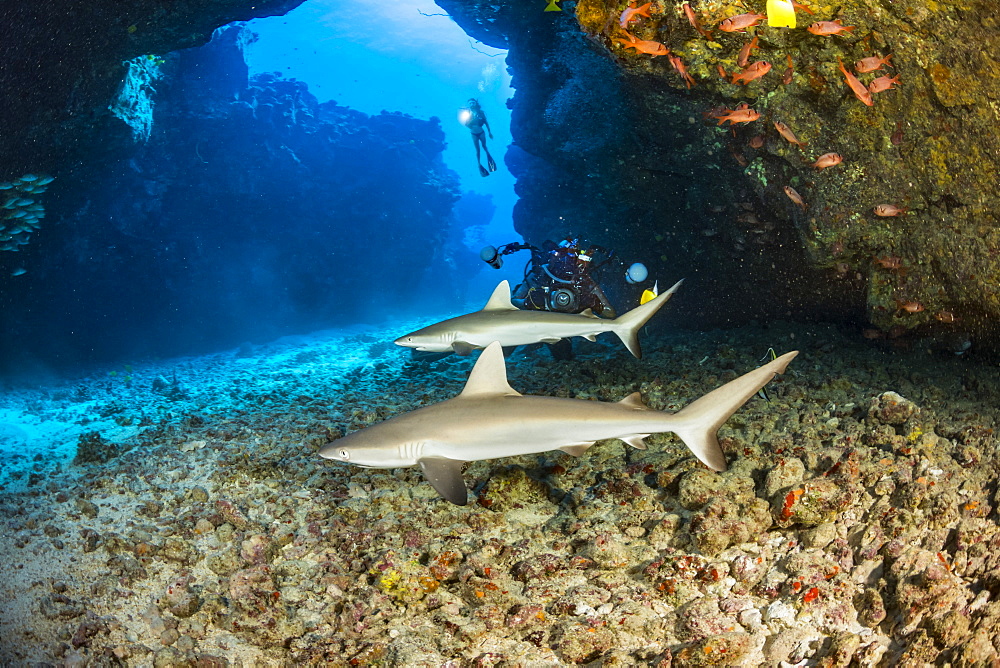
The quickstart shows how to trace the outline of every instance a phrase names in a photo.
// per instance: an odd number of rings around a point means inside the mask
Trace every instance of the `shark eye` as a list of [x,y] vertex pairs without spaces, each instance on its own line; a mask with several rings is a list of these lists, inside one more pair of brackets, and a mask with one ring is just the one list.
[[349,451],[345,449],[341,449],[339,452],[339,456],[344,460],[348,460],[350,456],[350,455]]

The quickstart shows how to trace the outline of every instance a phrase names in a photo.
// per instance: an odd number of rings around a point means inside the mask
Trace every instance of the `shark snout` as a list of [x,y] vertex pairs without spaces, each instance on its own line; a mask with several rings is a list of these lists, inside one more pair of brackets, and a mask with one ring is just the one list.
[[341,461],[349,461],[349,452],[338,444],[338,442],[334,441],[328,443],[321,448],[319,452],[320,456],[327,459],[331,459]]

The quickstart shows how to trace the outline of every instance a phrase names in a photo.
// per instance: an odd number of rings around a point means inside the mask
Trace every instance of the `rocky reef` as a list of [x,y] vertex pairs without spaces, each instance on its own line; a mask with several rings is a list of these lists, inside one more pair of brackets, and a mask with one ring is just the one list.
[[9,461],[0,508],[0,663],[9,664],[169,666],[309,665],[502,666],[523,665],[780,666],[990,665],[1000,648],[997,406],[1000,373],[953,356],[884,353],[840,330],[781,323],[693,337],[682,334],[644,339],[645,359],[635,361],[615,342],[580,345],[576,362],[553,362],[542,350],[517,353],[507,363],[511,385],[524,393],[614,402],[636,390],[653,409],[675,410],[758,364],[751,351],[771,345],[802,351],[786,374],[769,386],[770,401],[754,398],[722,427],[721,440],[730,468],[722,474],[706,470],[673,435],[652,435],[645,451],[602,440],[579,459],[557,453],[472,463],[464,473],[474,501],[462,508],[442,500],[416,469],[368,470],[320,459],[316,451],[327,442],[393,415],[456,395],[472,361],[456,357],[416,364],[389,343],[391,331],[349,332],[131,368],[128,378],[100,376],[0,396],[5,420],[49,420],[78,433],[77,462],[46,455]]
[[[139,70],[157,72],[140,79],[155,85],[155,120],[151,129],[138,123],[132,129],[141,135],[126,152],[91,160],[52,186],[59,223],[48,227],[41,244],[21,247],[28,273],[7,279],[0,368],[13,367],[35,358],[51,364],[171,353],[266,340],[289,331],[307,331],[325,326],[347,312],[354,322],[385,309],[387,294],[396,306],[412,301],[428,266],[439,267],[438,280],[451,280],[441,249],[462,241],[451,212],[459,197],[457,176],[443,164],[444,134],[437,119],[423,120],[392,112],[369,116],[329,101],[320,105],[304,83],[268,73],[249,80],[241,46],[253,35],[236,26],[220,32],[209,45],[143,61]],[[18,185],[10,199],[13,209],[0,211],[27,230],[20,204],[38,208],[26,190],[44,178]]]
[[[800,317],[836,317],[869,324],[875,337],[936,336],[943,342],[974,340],[978,350],[996,352],[998,333],[993,324],[1000,315],[1000,240],[998,235],[996,99],[1000,91],[991,58],[997,40],[995,7],[989,2],[806,2],[795,29],[758,26],[747,33],[718,30],[724,18],[765,7],[717,0],[689,3],[703,31],[690,24],[680,4],[652,3],[648,17],[636,15],[625,30],[619,21],[627,3],[601,0],[562,3],[563,12],[542,12],[531,3],[440,2],[468,32],[490,44],[509,48],[516,92],[512,102],[515,143],[507,162],[518,177],[517,229],[536,241],[571,230],[604,244],[645,253],[658,275],[689,276],[699,288],[698,321],[728,322],[780,312]],[[891,68],[860,76],[866,86],[877,76],[898,75],[899,86],[877,94],[870,108],[853,96],[837,64],[892,53]],[[770,62],[771,72],[744,84],[733,82],[740,50],[756,36],[752,60]],[[719,128],[716,112],[744,103],[761,114],[758,121]],[[661,43],[673,56],[653,56],[627,47],[626,31],[643,41]],[[836,19],[854,29],[839,35],[815,35],[806,29],[811,23]],[[811,165],[826,152],[842,155],[843,163],[820,171]],[[879,216],[874,209],[885,203],[906,211],[901,215]],[[800,143],[794,145],[777,131],[774,122],[784,123]],[[694,80],[690,88],[670,60],[675,56]],[[804,201],[798,206],[783,191],[791,186]]]
[[170,3],[169,10],[155,0],[126,3],[98,0],[83,7],[71,0],[57,0],[44,3],[17,3],[4,7],[3,22],[7,33],[0,70],[0,89],[6,92],[0,100],[0,117],[4,122],[4,132],[0,134],[0,177],[8,180],[24,173],[43,171],[62,177],[79,160],[90,162],[101,155],[111,155],[129,147],[131,135],[108,108],[121,87],[131,59],[149,54],[162,54],[207,43],[215,29],[230,22],[283,14],[300,4],[303,0],[216,0],[210,3],[186,0]]

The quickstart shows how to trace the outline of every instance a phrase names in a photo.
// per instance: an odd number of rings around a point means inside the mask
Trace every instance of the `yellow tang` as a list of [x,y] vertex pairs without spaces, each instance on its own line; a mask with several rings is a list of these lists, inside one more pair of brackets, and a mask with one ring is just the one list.
[[557,3],[562,0],[548,0],[548,3],[543,12],[563,11],[562,10]]
[[653,288],[644,290],[640,298],[640,306],[650,301],[658,296],[658,281],[654,283]]
[[796,28],[796,19],[793,2],[790,0],[767,0],[766,9],[768,25],[772,27],[781,27]]

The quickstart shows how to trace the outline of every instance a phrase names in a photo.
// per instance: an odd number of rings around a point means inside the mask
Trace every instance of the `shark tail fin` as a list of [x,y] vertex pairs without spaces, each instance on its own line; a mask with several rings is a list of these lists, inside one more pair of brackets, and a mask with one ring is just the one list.
[[679,436],[697,458],[715,471],[726,471],[727,464],[717,437],[718,430],[725,421],[778,374],[782,373],[799,351],[794,351],[785,354],[766,364],[712,391],[670,416],[671,422],[670,430]]
[[612,330],[623,342],[631,353],[637,358],[641,358],[642,354],[638,338],[639,331],[666,302],[679,287],[683,281],[683,279],[675,284],[667,291],[660,294],[653,299],[627,312],[615,319]]

